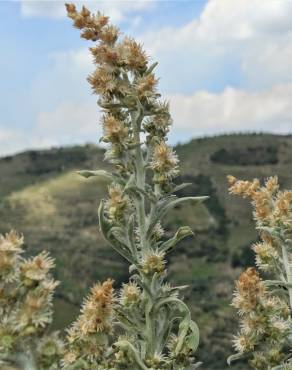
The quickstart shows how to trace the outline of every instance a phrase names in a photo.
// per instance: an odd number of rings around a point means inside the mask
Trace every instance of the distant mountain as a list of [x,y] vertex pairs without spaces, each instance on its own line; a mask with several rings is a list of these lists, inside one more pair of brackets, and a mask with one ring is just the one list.
[[[248,203],[228,194],[226,175],[231,174],[242,179],[263,178],[278,174],[282,188],[292,188],[292,136],[281,136],[262,134],[239,134],[192,140],[188,143],[175,148],[181,160],[181,180],[193,183],[190,187],[183,190],[181,195],[210,195],[209,199],[201,206],[187,205],[174,209],[165,222],[166,232],[171,232],[179,225],[189,224],[196,232],[195,238],[185,241],[170,258],[169,275],[173,282],[191,285],[185,297],[192,306],[193,316],[201,328],[202,344],[198,357],[204,362],[204,369],[217,370],[226,369],[226,357],[232,352],[230,341],[234,332],[234,312],[230,305],[235,280],[245,266],[255,264],[250,245],[257,238],[252,220],[251,208]],[[56,258],[56,275],[61,282],[56,307],[56,326],[68,325],[77,311],[77,306],[94,281],[104,279],[109,276],[113,277],[118,285],[126,278],[128,273],[126,264],[104,241],[97,229],[97,209],[99,202],[105,195],[107,184],[100,180],[80,178],[75,171],[81,169],[107,168],[107,164],[103,162],[103,150],[95,146],[88,145],[40,151],[30,151],[0,159],[0,232],[6,232],[13,227],[24,234],[29,254],[46,249]],[[238,364],[232,368],[247,370],[246,366]]]

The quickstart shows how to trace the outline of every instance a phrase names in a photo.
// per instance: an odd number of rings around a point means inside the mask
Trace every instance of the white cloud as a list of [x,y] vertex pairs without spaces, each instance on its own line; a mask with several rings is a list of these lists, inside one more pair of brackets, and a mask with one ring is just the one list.
[[[235,0],[209,0],[199,17],[180,27],[166,27],[140,36],[140,40],[144,41],[148,51],[167,68],[162,72],[164,79],[167,79],[166,88],[170,85],[173,91],[176,87],[180,92],[186,85],[188,91],[214,86],[218,89],[222,88],[224,83],[234,84],[234,74],[243,86],[253,89],[270,87],[274,84],[292,82],[292,21],[292,0]],[[176,71],[171,74],[171,69]]]
[[17,152],[29,149],[38,149],[56,146],[70,145],[91,142],[98,143],[98,140],[101,135],[101,127],[99,120],[101,114],[94,101],[80,102],[64,101],[52,109],[39,112],[36,118],[36,122],[34,126],[28,130],[24,128],[6,129],[0,128],[0,156],[7,155]]
[[226,40],[240,40],[263,36],[268,34],[269,36],[273,37],[280,33],[291,32],[292,28],[291,20],[292,8],[292,4],[290,0],[255,0],[251,1],[247,0],[237,0],[236,2],[232,0],[210,0],[204,10],[196,26],[196,33],[201,37],[205,39]]
[[[195,19],[179,28],[167,27],[155,32],[156,37],[150,33],[148,35],[151,42],[153,51],[185,46],[191,47],[197,42],[216,42],[222,43],[248,40],[258,38],[262,39],[263,37],[276,38],[286,35],[292,35],[292,24],[291,20],[292,12],[292,2],[289,0],[255,0],[251,1],[247,0],[209,0],[198,19]],[[171,42],[166,42],[166,40],[171,40]]]
[[[258,92],[250,92],[245,90],[228,87],[220,93],[211,93],[207,91],[198,91],[190,95],[177,94],[168,96],[174,123],[171,135],[171,140],[174,144],[176,139],[185,140],[192,137],[222,133],[250,131],[254,132],[267,131],[279,134],[291,133],[292,127],[292,112],[291,108],[292,94],[292,84],[274,86],[273,88]],[[17,130],[0,130],[0,140],[1,154],[4,155],[29,148],[40,148],[90,142],[97,142],[102,133],[99,121],[101,113],[94,102],[63,101],[53,109],[39,112],[35,127],[30,132]]]
[[[25,147],[26,148],[27,148],[25,144],[27,140],[24,140],[24,136],[22,131],[16,128],[0,128],[0,156],[12,154],[21,150]],[[8,123],[7,125],[3,125],[3,127],[7,126],[7,127],[11,126]]]
[[56,108],[50,111],[40,112],[37,118],[37,123],[36,128],[39,132],[43,132],[50,137],[59,138],[68,137],[72,139],[74,142],[92,138],[100,136],[99,124],[100,113],[96,105],[91,102],[86,102],[82,103],[78,102],[64,101],[59,104]]
[[[97,11],[98,10],[103,12],[111,17],[112,21],[116,22],[120,22],[124,19],[127,14],[133,12],[142,11],[150,6],[153,6],[154,1],[144,0],[121,0],[117,1],[103,0],[97,1],[79,1],[75,2],[78,6],[85,5],[93,11]],[[44,0],[20,0],[21,6],[21,14],[26,17],[39,17],[58,18],[62,18],[66,16],[64,1],[54,0],[50,1]]]
[[189,96],[180,94],[169,96],[171,110],[174,120],[174,130],[180,133],[186,133],[189,137],[210,134],[245,131],[268,131],[276,133],[291,133],[292,127],[292,112],[291,108],[292,94],[292,84],[274,86],[273,88],[259,92],[250,92],[243,90],[228,87],[222,92],[217,94],[204,91],[199,91]]
[[4,156],[16,153],[25,150],[35,148],[46,148],[57,145],[59,144],[52,138],[42,137],[34,130],[22,130],[18,128],[12,129],[0,129],[0,156]]
[[[174,123],[172,141],[185,138],[223,132],[252,131],[271,131],[277,133],[287,133],[292,131],[292,21],[292,0],[209,0],[199,18],[179,27],[168,27],[141,34],[140,39],[145,45],[147,52],[160,62],[158,74],[162,76],[162,88],[170,100]],[[0,142],[2,154],[31,147],[39,147],[92,141],[97,142],[100,132],[98,121],[99,113],[95,102],[97,96],[90,96],[90,89],[85,79],[87,75],[93,68],[89,51],[85,48],[80,50],[69,50],[50,54],[50,63],[48,68],[39,75],[27,97],[36,107],[34,126],[30,132],[12,130],[0,131]],[[89,7],[95,9],[103,7],[104,12],[112,15],[116,23],[131,18],[132,23],[140,22],[135,13],[150,6],[150,2],[138,1],[96,1],[90,3]],[[64,17],[63,1],[41,1],[21,1],[22,15],[27,16]]]

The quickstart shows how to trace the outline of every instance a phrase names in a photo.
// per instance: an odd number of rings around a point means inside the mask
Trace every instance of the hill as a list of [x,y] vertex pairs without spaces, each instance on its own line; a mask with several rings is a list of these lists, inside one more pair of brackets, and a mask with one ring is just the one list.
[[[170,258],[169,273],[170,279],[175,283],[190,284],[185,299],[191,304],[194,317],[199,324],[202,334],[202,342],[199,358],[204,361],[204,369],[226,369],[226,356],[232,352],[230,341],[234,332],[234,312],[230,306],[234,281],[245,266],[255,264],[249,245],[256,240],[250,207],[247,202],[228,195],[226,175],[231,174],[242,179],[263,178],[277,174],[283,188],[292,188],[292,136],[280,136],[264,134],[239,134],[192,140],[175,148],[181,160],[181,180],[193,183],[183,191],[183,195],[210,195],[209,200],[199,208],[189,205],[174,209],[165,222],[166,229],[169,233],[179,225],[188,224],[196,231],[196,238],[185,241]],[[24,233],[29,254],[48,249],[56,259],[56,274],[61,283],[56,304],[56,328],[66,325],[73,319],[82,298],[94,281],[104,279],[109,276],[114,277],[117,286],[127,277],[127,267],[123,261],[103,240],[97,229],[97,206],[105,194],[107,183],[94,179],[85,180],[76,174],[76,170],[106,168],[103,158],[103,150],[92,145],[37,151],[30,151],[0,159],[0,233],[14,228]],[[233,369],[247,369],[238,364]]]

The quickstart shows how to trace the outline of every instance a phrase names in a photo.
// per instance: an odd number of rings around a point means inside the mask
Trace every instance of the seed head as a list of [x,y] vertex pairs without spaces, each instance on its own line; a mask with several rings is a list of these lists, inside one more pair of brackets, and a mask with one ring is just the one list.
[[111,142],[117,144],[122,144],[128,136],[128,129],[123,122],[118,119],[112,115],[110,114],[106,114],[108,115],[104,115],[102,119],[104,135],[103,140],[106,142]]
[[140,301],[141,297],[141,291],[137,284],[135,282],[131,282],[127,284],[123,284],[122,288],[120,292],[120,303],[125,306],[131,306],[136,304]]
[[166,262],[164,259],[164,254],[160,252],[152,252],[143,257],[141,264],[142,270],[146,275],[152,275],[155,273],[161,273],[165,270],[165,266]]
[[[153,155],[153,159],[151,165],[152,169],[160,175],[162,180],[165,180],[165,178],[171,178],[175,177],[178,173],[178,163],[179,161],[177,156],[171,147],[168,146],[165,142],[161,142],[155,146]],[[158,179],[159,181],[159,176]]]

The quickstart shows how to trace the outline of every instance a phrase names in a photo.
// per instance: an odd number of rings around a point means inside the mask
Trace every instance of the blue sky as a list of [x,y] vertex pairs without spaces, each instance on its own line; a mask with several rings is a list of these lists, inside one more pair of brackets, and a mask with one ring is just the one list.
[[[225,0],[129,1],[112,1],[85,1],[86,6],[94,10],[100,9],[111,16],[114,23],[118,24],[123,33],[133,36],[143,43],[148,53],[159,62],[157,73],[161,78],[160,88],[165,97],[169,99],[174,120],[173,130],[170,136],[171,143],[188,140],[192,137],[230,132],[249,131],[264,131],[286,134],[292,131],[292,0]],[[0,91],[1,107],[0,130],[0,156],[14,153],[30,148],[39,148],[97,141],[101,129],[98,124],[99,112],[85,77],[93,68],[87,48],[89,44],[79,38],[78,32],[65,17],[63,1],[0,1],[0,44],[1,48],[0,69]]]

